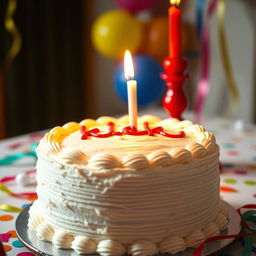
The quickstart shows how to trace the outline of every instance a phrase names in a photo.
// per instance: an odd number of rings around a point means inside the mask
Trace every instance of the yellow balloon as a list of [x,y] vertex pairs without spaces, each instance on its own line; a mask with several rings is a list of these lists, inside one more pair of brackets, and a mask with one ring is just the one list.
[[127,12],[119,10],[109,11],[101,15],[95,22],[92,28],[92,41],[96,49],[102,54],[108,57],[113,58],[122,58],[125,50],[128,49],[135,53],[139,49],[141,42],[143,38],[143,23],[139,21]]

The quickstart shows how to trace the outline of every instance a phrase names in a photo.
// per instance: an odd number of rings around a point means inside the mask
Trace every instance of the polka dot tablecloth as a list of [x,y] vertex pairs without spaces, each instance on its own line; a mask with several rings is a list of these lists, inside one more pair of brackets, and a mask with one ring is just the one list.
[[[217,141],[220,146],[221,150],[220,160],[222,165],[220,194],[222,199],[226,201],[235,208],[248,204],[256,204],[256,127],[252,125],[245,125],[236,129],[235,123],[222,119],[214,119],[203,122],[206,129],[211,131],[216,135]],[[8,256],[32,256],[33,254],[23,247],[17,238],[15,230],[15,220],[18,214],[2,211],[0,209],[0,239]],[[0,141],[0,158],[4,157],[8,155],[27,150],[30,142],[28,135]],[[28,157],[28,158],[20,160],[11,165],[0,166],[0,179],[6,176],[12,176],[35,167],[35,159]],[[24,208],[28,206],[35,198],[34,197],[24,200],[13,197],[0,191],[0,204],[9,204],[13,206]],[[5,184],[14,192],[35,192],[35,186],[27,187],[18,186],[15,181],[11,181]],[[237,242],[225,251],[225,255],[241,255],[241,243]]]

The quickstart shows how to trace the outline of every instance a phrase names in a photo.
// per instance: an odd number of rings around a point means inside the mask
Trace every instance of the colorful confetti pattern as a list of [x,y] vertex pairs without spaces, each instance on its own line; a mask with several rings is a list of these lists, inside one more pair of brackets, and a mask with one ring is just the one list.
[[[243,130],[237,131],[233,123],[226,120],[207,120],[203,125],[209,130],[214,132],[221,149],[221,154],[220,158],[222,164],[220,194],[221,198],[231,204],[234,208],[238,208],[246,204],[256,204],[256,127],[251,125]],[[16,217],[19,213],[0,210],[0,239],[8,256],[33,256],[34,254],[28,251],[18,240],[14,227]],[[9,189],[15,193],[26,193],[35,192],[35,187],[25,187],[17,186],[13,178],[17,174],[21,172],[25,172],[35,167],[35,159],[27,157],[9,165],[0,166],[0,179]],[[13,154],[27,151],[31,143],[39,140],[41,134],[36,134],[36,136],[30,135],[12,139],[8,139],[0,142],[0,159]],[[36,199],[35,195],[25,198],[16,198],[0,191],[0,204],[6,204],[20,208],[25,208],[29,206],[32,201]],[[221,254],[224,256],[236,256],[241,255],[241,243],[236,243]],[[9,180],[5,177],[11,177]],[[256,247],[252,250],[256,251]]]

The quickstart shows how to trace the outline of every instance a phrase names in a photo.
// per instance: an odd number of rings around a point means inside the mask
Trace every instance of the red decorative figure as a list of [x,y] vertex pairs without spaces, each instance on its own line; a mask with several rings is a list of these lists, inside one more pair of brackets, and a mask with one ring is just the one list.
[[186,96],[183,90],[184,81],[188,78],[188,74],[184,74],[187,67],[188,63],[185,59],[177,58],[171,58],[169,57],[163,60],[163,67],[165,71],[161,76],[165,81],[167,86],[167,91],[163,99],[163,105],[164,109],[168,112],[170,116],[177,119],[182,120],[182,112],[186,109],[187,105],[187,101]]

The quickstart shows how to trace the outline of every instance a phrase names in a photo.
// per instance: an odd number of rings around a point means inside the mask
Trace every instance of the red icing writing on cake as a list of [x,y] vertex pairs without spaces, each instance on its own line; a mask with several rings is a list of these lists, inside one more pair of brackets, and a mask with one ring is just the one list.
[[130,135],[135,136],[140,136],[144,135],[153,136],[156,134],[164,136],[170,138],[183,138],[185,137],[185,133],[184,131],[180,131],[176,134],[171,134],[164,131],[163,127],[156,127],[152,129],[149,127],[149,123],[147,122],[144,123],[144,130],[139,130],[135,127],[129,126],[123,128],[122,131],[115,131],[115,124],[112,122],[108,122],[107,124],[110,130],[106,133],[101,133],[101,132],[98,128],[94,128],[90,130],[86,130],[86,126],[81,126],[80,130],[82,135],[81,139],[84,140],[88,139],[88,137],[106,138],[114,136]]

